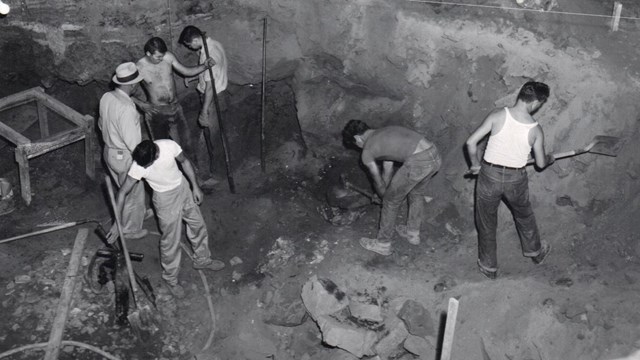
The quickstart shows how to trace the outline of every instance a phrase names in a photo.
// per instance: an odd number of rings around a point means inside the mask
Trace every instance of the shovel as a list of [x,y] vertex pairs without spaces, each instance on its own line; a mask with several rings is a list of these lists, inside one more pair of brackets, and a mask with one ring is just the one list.
[[[615,157],[621,146],[620,138],[612,136],[598,135],[593,138],[593,140],[583,148],[553,154],[555,159],[559,159],[587,153],[591,153]],[[536,160],[532,158],[528,160],[527,165],[533,164]]]
[[379,198],[374,194],[353,184],[349,181],[348,180],[344,174],[340,174],[340,180],[344,187],[355,191],[371,199],[371,200],[374,204],[381,205],[381,202]]
[[123,235],[120,219],[120,215],[117,208],[113,189],[108,175],[106,179],[110,202],[114,212],[114,216],[120,240],[129,279],[131,290],[132,300],[136,309],[127,316],[127,318],[133,331],[140,340],[144,341],[148,340],[148,335],[153,334],[159,330],[154,318],[152,311],[148,305],[143,306],[137,301],[136,296],[138,289],[131,262],[130,255],[126,246],[126,241]]

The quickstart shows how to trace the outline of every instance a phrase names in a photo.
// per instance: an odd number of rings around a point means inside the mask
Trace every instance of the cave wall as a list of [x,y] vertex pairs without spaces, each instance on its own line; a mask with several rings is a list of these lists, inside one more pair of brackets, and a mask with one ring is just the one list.
[[[231,81],[237,84],[261,82],[262,18],[268,17],[267,68],[269,80],[291,78],[300,126],[311,147],[340,146],[340,129],[349,118],[361,118],[372,125],[403,124],[421,130],[441,148],[445,159],[440,183],[455,195],[468,192],[470,184],[461,176],[466,166],[461,148],[467,136],[494,107],[511,105],[521,84],[530,78],[549,83],[553,95],[537,116],[545,130],[548,150],[559,151],[583,146],[596,134],[623,136],[636,132],[638,125],[636,91],[640,80],[636,54],[638,26],[632,22],[622,23],[620,32],[610,32],[607,19],[580,17],[558,14],[478,9],[404,1],[360,0],[272,0],[175,1],[155,0],[124,1],[70,0],[42,1],[26,0],[9,2],[14,10],[0,21],[1,81],[14,86],[4,86],[2,95],[22,85],[45,82],[52,77],[82,85],[94,80],[107,82],[118,62],[140,58],[144,42],[151,36],[162,36],[185,63],[196,63],[195,55],[175,43],[182,28],[189,23],[198,26],[223,43],[229,57]],[[559,196],[568,196],[579,206],[587,206],[595,200],[620,200],[635,190],[639,167],[632,146],[625,146],[616,161],[591,154],[560,162],[550,171],[533,174],[532,191],[534,202],[554,203]],[[609,14],[612,1],[559,0],[556,10]],[[483,2],[488,5],[514,7],[516,1],[498,0]],[[625,16],[636,16],[632,3],[625,3]],[[468,193],[461,197],[471,202]]]

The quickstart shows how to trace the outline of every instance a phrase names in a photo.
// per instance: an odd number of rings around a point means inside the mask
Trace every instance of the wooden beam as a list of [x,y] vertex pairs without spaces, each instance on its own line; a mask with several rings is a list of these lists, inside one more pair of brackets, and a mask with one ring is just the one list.
[[44,138],[49,136],[49,129],[47,115],[47,110],[46,106],[39,101],[37,101],[38,114],[38,118],[40,130],[40,134],[41,138]]
[[16,145],[23,145],[30,144],[32,141],[4,123],[0,122],[0,135]]
[[22,197],[27,205],[30,205],[31,199],[31,187],[29,173],[29,165],[27,155],[26,155],[24,145],[19,145],[15,150],[15,159],[18,164],[19,168],[19,175],[20,179],[21,193]]
[[43,360],[57,360],[60,350],[66,322],[73,297],[74,290],[77,279],[82,277],[78,275],[81,263],[83,252],[88,234],[88,228],[79,229],[75,240],[62,290],[56,313],[56,316],[53,322],[45,355]]
[[4,110],[20,105],[30,102],[35,100],[36,93],[38,88],[30,88],[32,89],[25,90],[8,96],[0,99],[0,111]]
[[65,104],[50,96],[49,96],[43,91],[34,91],[33,93],[36,98],[43,104],[53,111],[57,113],[63,117],[71,121],[78,126],[85,127],[85,120],[83,116],[75,110]]
[[85,128],[73,128],[56,134],[45,139],[41,139],[40,141],[25,145],[25,152],[29,160],[30,159],[80,140],[84,138],[86,132]]

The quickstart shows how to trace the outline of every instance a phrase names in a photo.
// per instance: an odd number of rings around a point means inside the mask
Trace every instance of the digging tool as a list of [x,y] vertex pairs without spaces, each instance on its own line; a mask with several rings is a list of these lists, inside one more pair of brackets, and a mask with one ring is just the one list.
[[260,128],[261,134],[261,170],[263,174],[266,170],[266,166],[265,137],[265,123],[266,111],[265,107],[266,91],[266,44],[267,24],[267,20],[266,16],[263,20],[262,55],[262,75],[261,98],[261,124]]
[[93,219],[86,219],[78,221],[65,223],[45,229],[32,232],[0,240],[0,244],[20,239],[24,238],[43,234],[72,227],[91,222],[98,223],[96,224],[100,225],[100,221]]
[[[583,148],[553,154],[554,158],[558,159],[575,156],[586,153],[591,153],[615,157],[621,146],[620,138],[612,136],[598,135],[593,138],[593,140]],[[533,164],[536,160],[532,158],[533,159],[528,160],[527,165]]]
[[361,188],[355,185],[348,181],[348,180],[344,174],[340,174],[340,180],[344,187],[355,191],[371,199],[371,200],[374,204],[381,205],[382,203],[380,199],[374,194],[371,192]]
[[[219,102],[215,85],[215,80],[212,68],[209,66],[208,71],[210,76],[214,102],[216,112],[219,126],[220,134],[225,161],[226,171],[229,186],[231,194],[235,194],[235,186],[230,167],[230,161],[226,135],[226,133],[224,129],[222,116],[219,105]],[[208,46],[206,39],[206,32],[201,33],[202,42],[205,52],[206,58],[210,58]],[[208,154],[211,158],[210,161],[213,157],[213,153]]]
[[154,321],[153,315],[148,305],[143,306],[137,301],[136,296],[138,289],[131,262],[130,255],[126,246],[126,241],[121,227],[120,216],[115,200],[113,188],[108,175],[105,178],[109,195],[109,199],[114,212],[114,217],[120,240],[129,279],[131,290],[131,296],[136,310],[130,313],[127,318],[132,329],[136,335],[141,340],[145,340],[148,338],[147,334],[152,334],[159,330]]
[[459,302],[454,298],[450,298],[449,301],[444,335],[443,339],[442,350],[440,360],[450,360],[451,356],[453,340],[458,309]]

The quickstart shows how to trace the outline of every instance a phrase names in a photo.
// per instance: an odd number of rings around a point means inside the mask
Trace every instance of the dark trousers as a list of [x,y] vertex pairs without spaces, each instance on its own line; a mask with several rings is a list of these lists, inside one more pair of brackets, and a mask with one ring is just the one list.
[[540,239],[535,217],[529,200],[528,177],[525,169],[512,169],[483,163],[476,185],[475,200],[475,220],[478,233],[478,253],[479,265],[489,271],[497,271],[497,245],[496,241],[497,215],[500,203],[503,199],[513,215],[524,256],[529,257],[537,256],[541,249]]

